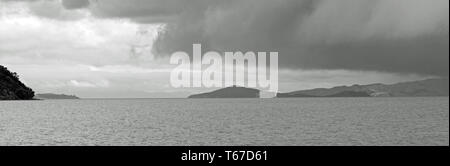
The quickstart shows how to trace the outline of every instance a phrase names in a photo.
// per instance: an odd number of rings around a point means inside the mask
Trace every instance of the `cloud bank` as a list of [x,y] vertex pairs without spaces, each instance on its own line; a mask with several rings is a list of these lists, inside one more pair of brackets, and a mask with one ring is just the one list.
[[169,54],[175,51],[183,50],[190,51],[191,43],[202,43],[208,47],[204,49],[224,51],[280,51],[280,62],[282,67],[309,69],[335,69],[366,70],[443,75],[448,75],[449,38],[448,13],[448,0],[442,0],[427,1],[421,0],[347,0],[301,1],[293,0],[273,1],[247,0],[245,1],[234,1],[226,5],[211,6],[202,11],[188,12],[182,15],[175,21],[168,24],[167,28],[156,41],[155,50],[161,54]]
[[174,0],[133,0],[125,4],[118,0],[100,1],[90,8],[98,17],[109,17],[128,18],[141,23],[161,22],[168,24],[158,37],[154,46],[154,51],[159,55],[166,55],[178,51],[190,51],[193,43],[201,43],[205,46],[204,50],[228,51],[280,51],[280,65],[287,68],[368,70],[392,72],[440,75],[448,75],[449,33],[449,0],[303,0],[233,0],[229,1],[207,0],[180,1]]
[[448,75],[449,33],[449,0],[291,0],[231,0],[227,1],[217,0],[130,0],[126,2],[119,0],[66,0],[58,1],[47,0],[53,2],[61,2],[64,9],[75,9],[86,8],[95,16],[101,18],[121,18],[130,19],[140,24],[161,23],[167,25],[161,31],[153,46],[153,51],[160,56],[168,55],[177,51],[191,51],[192,44],[197,43],[203,44],[205,50],[226,51],[280,51],[280,66],[285,68],[304,69],[333,69],[364,70],[435,75]]

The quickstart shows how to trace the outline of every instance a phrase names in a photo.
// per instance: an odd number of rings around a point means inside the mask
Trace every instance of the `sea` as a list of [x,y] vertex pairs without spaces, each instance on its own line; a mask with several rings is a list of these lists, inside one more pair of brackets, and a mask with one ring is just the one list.
[[285,99],[98,99],[64,100],[8,101],[0,101],[0,146],[11,146],[118,146],[429,146],[449,146],[449,97],[427,97],[425,98],[307,98]]

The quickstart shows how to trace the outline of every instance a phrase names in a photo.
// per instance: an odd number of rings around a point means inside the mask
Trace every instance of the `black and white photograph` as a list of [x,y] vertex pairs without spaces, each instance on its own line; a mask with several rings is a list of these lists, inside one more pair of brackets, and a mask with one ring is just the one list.
[[[140,147],[255,147],[366,146],[449,146],[449,0],[125,0],[0,0],[0,146],[7,147],[42,146],[51,147],[72,146],[109,147],[113,146]],[[251,160],[264,160],[274,153],[262,150],[235,155],[230,151],[215,154],[183,152],[173,158],[181,160],[203,160],[212,164],[220,158],[233,160],[233,156]]]

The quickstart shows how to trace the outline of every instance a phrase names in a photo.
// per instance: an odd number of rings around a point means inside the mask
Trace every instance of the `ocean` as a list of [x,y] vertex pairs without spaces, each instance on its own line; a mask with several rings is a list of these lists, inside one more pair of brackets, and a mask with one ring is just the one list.
[[309,98],[287,99],[94,99],[70,100],[14,101],[0,101],[0,145],[14,146],[33,145],[58,146],[62,145],[77,146],[85,145],[156,146],[201,146],[205,145],[212,146],[318,146],[344,146],[348,145],[357,146],[373,145],[378,146],[387,145],[391,146],[410,145],[417,146],[432,145],[442,145],[449,146],[449,97],[429,97],[427,98]]

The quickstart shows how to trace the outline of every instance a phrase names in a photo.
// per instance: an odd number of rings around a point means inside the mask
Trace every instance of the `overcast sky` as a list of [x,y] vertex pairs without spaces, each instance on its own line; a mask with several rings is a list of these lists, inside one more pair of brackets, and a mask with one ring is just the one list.
[[175,51],[186,51],[190,52],[194,43],[201,43],[204,50],[222,51],[279,51],[280,60],[280,90],[284,92],[309,88],[381,82],[386,83],[423,79],[433,77],[449,77],[449,0],[126,0],[0,0],[0,65],[4,65],[20,74],[22,80],[38,92],[49,92],[74,94],[84,97],[182,97],[205,90],[199,89],[174,89],[169,86],[170,71],[176,66],[168,64],[168,56]]

